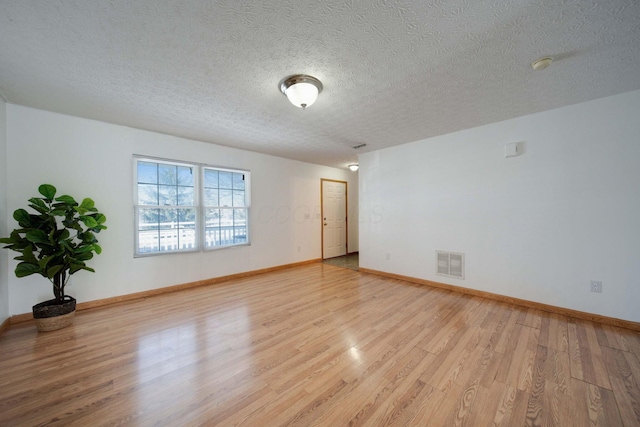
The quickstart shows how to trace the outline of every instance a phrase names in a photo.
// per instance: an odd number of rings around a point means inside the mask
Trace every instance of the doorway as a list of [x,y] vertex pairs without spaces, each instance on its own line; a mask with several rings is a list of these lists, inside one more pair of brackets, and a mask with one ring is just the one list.
[[333,258],[346,255],[348,250],[347,197],[347,182],[325,179],[321,179],[321,183],[322,239],[322,259]]
[[359,252],[354,252],[343,256],[339,256],[334,258],[324,259],[322,263],[332,265],[338,267],[346,268],[357,271],[359,270]]

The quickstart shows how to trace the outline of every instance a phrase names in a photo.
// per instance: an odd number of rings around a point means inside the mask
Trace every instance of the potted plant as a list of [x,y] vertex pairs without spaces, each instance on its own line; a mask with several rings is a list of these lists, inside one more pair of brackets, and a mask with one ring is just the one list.
[[81,270],[96,271],[86,265],[86,262],[102,251],[95,234],[107,228],[104,224],[107,218],[95,208],[93,199],[86,198],[79,204],[73,197],[66,195],[55,197],[56,187],[44,183],[37,189],[43,197],[34,197],[29,199],[29,207],[37,213],[30,213],[24,209],[17,209],[12,216],[21,227],[12,231],[9,238],[0,238],[0,242],[8,245],[4,247],[20,253],[15,259],[20,261],[15,270],[16,277],[24,277],[34,274],[40,274],[52,283],[54,299],[33,305],[33,316],[40,331],[56,330],[69,325],[73,322],[76,300],[72,297],[65,294],[65,288],[71,275]]

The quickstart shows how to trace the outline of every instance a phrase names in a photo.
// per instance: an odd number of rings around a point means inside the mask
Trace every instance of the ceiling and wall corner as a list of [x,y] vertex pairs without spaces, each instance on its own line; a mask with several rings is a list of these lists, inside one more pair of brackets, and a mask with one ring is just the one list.
[[[0,1],[0,90],[12,103],[340,168],[358,160],[352,145],[367,143],[366,152],[615,94],[640,89],[640,2],[633,0],[587,0],[494,2],[415,0],[375,2],[328,0],[214,2],[202,0],[74,1],[51,0],[46,2]],[[294,108],[278,90],[279,80],[294,73],[310,74],[323,81],[324,88],[317,102],[306,111]],[[534,73],[530,62],[546,55],[555,58],[550,68]]]

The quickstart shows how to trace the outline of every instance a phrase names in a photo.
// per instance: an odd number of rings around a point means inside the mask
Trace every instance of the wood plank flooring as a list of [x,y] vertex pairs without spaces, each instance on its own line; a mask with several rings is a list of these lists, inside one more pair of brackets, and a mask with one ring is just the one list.
[[12,326],[0,336],[0,426],[199,426],[389,426],[640,426],[640,333],[633,331],[353,271],[319,263],[78,313],[72,327],[50,333],[37,333],[31,322]]

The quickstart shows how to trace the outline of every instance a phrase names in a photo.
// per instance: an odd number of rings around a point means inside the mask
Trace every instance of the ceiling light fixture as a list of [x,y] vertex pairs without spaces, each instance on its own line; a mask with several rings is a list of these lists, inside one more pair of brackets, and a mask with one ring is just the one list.
[[307,75],[292,75],[284,79],[278,84],[281,91],[289,100],[295,106],[304,110],[315,102],[323,88],[322,84],[317,78]]
[[553,59],[552,57],[544,57],[536,60],[531,63],[532,68],[536,71],[540,71],[546,69],[552,63]]
[[356,171],[359,169],[359,164],[356,163],[348,165],[348,167],[350,170],[355,172]]

